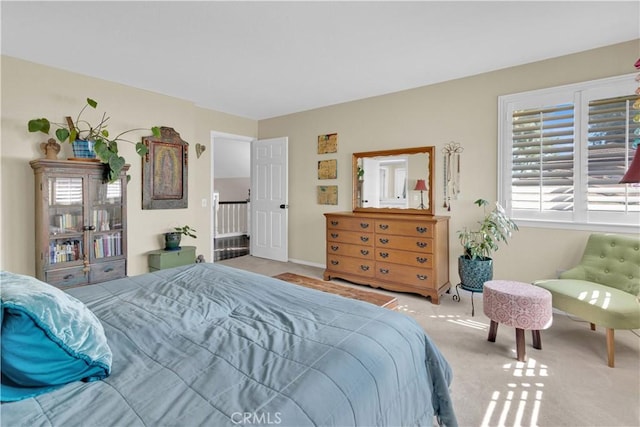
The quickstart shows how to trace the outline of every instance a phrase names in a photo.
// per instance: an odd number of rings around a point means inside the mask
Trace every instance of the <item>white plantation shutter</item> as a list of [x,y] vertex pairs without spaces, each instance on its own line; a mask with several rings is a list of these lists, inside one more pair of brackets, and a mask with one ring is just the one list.
[[589,101],[588,117],[588,143],[587,170],[588,182],[587,191],[588,211],[609,211],[614,212],[639,211],[640,205],[640,187],[620,185],[619,183],[635,153],[632,142],[639,137],[634,134],[640,131],[640,123],[634,122],[633,118],[636,114],[632,107],[639,96],[635,95]]
[[512,154],[511,207],[515,209],[542,211],[560,211],[573,210],[574,162],[574,109],[572,104],[563,104],[531,109],[514,111],[512,115]]
[[82,178],[67,178],[57,177],[49,180],[49,203],[58,205],[75,204],[82,204],[83,180]]
[[512,218],[531,226],[556,226],[606,231],[636,232],[640,226],[640,184],[618,184],[634,156],[640,137],[640,122],[634,121],[634,117],[638,117],[640,96],[634,93],[638,85],[633,74],[619,77],[499,97],[499,161],[501,168],[499,172],[499,200]]

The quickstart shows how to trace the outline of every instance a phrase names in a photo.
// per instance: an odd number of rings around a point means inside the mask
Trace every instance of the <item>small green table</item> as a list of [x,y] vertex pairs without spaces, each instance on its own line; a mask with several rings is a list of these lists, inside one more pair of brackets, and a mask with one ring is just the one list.
[[151,272],[195,263],[196,255],[195,256],[196,247],[190,246],[183,246],[176,250],[157,250],[148,252],[148,259],[149,271]]

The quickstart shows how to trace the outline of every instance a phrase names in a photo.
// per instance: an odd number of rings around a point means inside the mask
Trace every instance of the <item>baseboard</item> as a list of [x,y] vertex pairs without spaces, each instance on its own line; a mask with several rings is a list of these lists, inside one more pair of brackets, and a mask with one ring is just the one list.
[[315,267],[323,269],[326,267],[325,264],[321,264],[309,262],[304,260],[292,259],[288,259],[288,262],[309,266]]

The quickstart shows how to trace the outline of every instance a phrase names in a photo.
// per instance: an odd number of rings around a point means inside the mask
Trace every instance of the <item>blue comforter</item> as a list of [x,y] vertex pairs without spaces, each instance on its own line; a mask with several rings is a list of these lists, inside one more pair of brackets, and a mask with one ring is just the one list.
[[436,418],[445,426],[457,425],[448,390],[452,375],[448,363],[416,322],[403,314],[362,302],[302,287],[264,276],[215,264],[196,264],[69,290],[68,292],[85,303],[102,322],[113,355],[112,374],[104,380],[90,383],[76,382],[50,393],[1,406],[2,426],[49,426],[199,426],[268,425],[291,426],[398,426],[433,425]]

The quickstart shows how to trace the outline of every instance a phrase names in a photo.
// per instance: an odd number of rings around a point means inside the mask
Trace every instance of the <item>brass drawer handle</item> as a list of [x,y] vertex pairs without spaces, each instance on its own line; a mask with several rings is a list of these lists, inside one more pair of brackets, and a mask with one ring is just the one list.
[[364,249],[360,250],[361,254],[363,255],[367,255],[369,254],[369,250],[365,250]]
[[332,244],[331,248],[333,251],[337,251],[339,248],[339,246],[333,245]]
[[369,241],[369,237],[365,236],[361,236],[361,238],[360,238],[362,242],[367,242]]
[[333,220],[331,221],[331,225],[336,226],[339,224],[339,221]]
[[380,273],[384,274],[388,274],[389,272],[389,270],[387,269],[380,268]]
[[380,256],[383,258],[387,258],[389,255],[388,253],[384,252],[380,252]]
[[331,233],[331,237],[333,238],[337,238],[339,234],[337,233]]
[[420,280],[425,280],[429,277],[427,275],[417,274],[416,277]]
[[420,233],[424,233],[428,231],[428,228],[427,227],[417,226],[416,229],[416,231]]
[[362,265],[360,266],[361,270],[366,271],[368,271],[370,267],[366,265]]
[[360,227],[364,229],[365,229],[369,227],[369,224],[367,223],[360,223]]
[[424,257],[416,257],[416,261],[419,263],[425,263],[428,259]]
[[386,238],[381,238],[379,239],[380,243],[385,244],[386,244],[390,241]]
[[331,260],[331,264],[334,265],[338,265],[339,263],[339,261],[335,260]]
[[417,243],[416,241],[416,245],[421,248],[425,248],[427,245],[427,243],[426,242],[422,242],[418,241]]
[[380,229],[385,230],[386,230],[390,227],[389,226],[388,224],[381,224],[379,225]]

